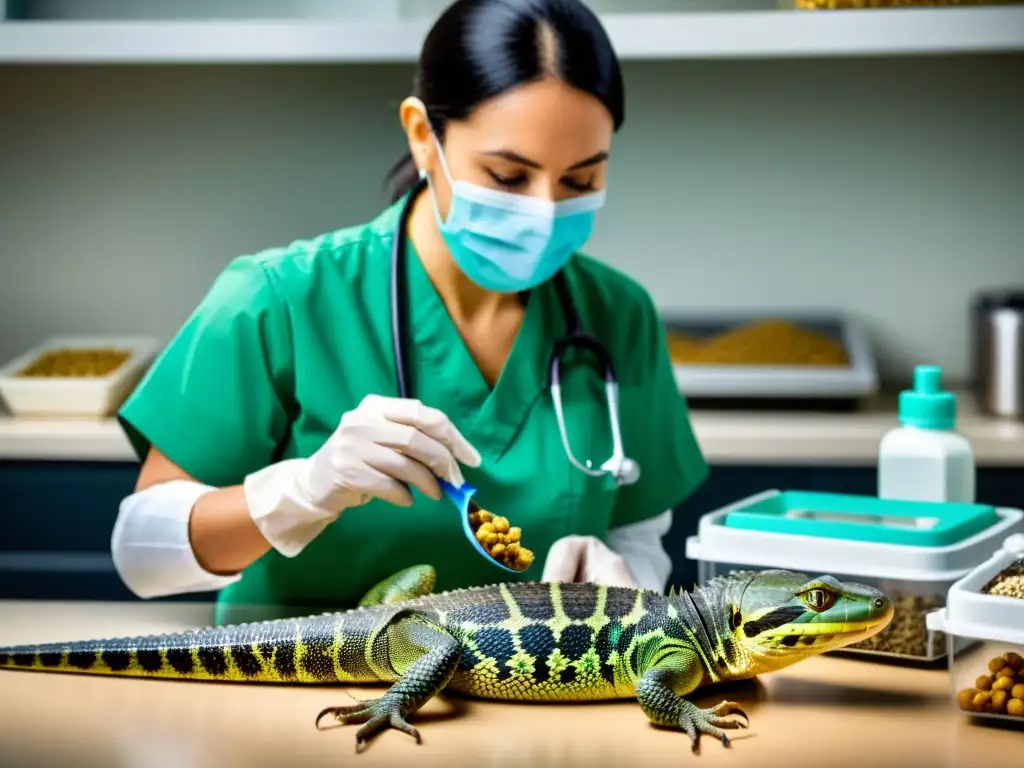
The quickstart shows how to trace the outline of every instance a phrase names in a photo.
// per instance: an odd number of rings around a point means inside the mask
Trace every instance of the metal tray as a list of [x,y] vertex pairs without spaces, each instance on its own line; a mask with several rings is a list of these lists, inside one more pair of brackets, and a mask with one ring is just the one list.
[[843,400],[867,398],[877,394],[879,387],[877,367],[864,327],[858,321],[841,313],[825,311],[789,312],[754,310],[711,310],[698,312],[663,313],[662,320],[667,331],[675,331],[699,338],[719,333],[741,324],[764,320],[783,320],[825,334],[842,342],[850,365],[840,367],[715,364],[677,364],[673,366],[676,380],[681,392],[689,398],[762,399],[789,399],[812,398],[819,400]]

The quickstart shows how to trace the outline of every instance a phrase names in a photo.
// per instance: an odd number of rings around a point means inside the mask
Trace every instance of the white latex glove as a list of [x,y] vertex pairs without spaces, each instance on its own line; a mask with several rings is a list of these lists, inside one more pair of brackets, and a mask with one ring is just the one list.
[[609,586],[638,587],[624,558],[611,550],[598,538],[590,536],[573,536],[560,538],[549,549],[541,581],[548,582],[593,583]]
[[246,476],[243,486],[251,517],[269,543],[284,555],[294,557],[347,508],[363,505],[375,497],[399,506],[410,506],[413,501],[408,486],[414,486],[433,500],[442,497],[436,478],[441,477],[457,487],[464,483],[460,463],[475,467],[481,463],[481,456],[443,413],[416,400],[368,395],[355,410],[345,413],[338,428],[318,451],[308,458],[283,461]]

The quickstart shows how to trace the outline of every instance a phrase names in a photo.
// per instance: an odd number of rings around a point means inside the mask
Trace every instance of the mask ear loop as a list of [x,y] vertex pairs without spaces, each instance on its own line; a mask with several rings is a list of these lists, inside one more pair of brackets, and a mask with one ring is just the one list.
[[[444,174],[451,188],[454,189],[454,181],[447,163],[444,151],[431,123],[425,106],[421,100],[415,97],[410,97],[408,100],[415,103],[419,108],[423,115],[438,153],[438,157]],[[418,172],[421,179],[426,179],[432,185],[430,178],[425,169],[420,168]]]

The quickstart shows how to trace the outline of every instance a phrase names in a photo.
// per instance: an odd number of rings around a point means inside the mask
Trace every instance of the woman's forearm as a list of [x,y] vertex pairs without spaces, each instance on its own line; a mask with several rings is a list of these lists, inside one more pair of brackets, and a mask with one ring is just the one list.
[[155,482],[122,500],[111,538],[111,552],[115,567],[126,586],[138,596],[144,598],[218,590],[238,580],[240,571],[267,551],[269,546],[249,518],[241,486],[218,489],[187,479],[178,478]]
[[188,535],[195,558],[202,569],[214,575],[233,575],[239,573],[269,550],[270,546],[250,517],[242,485],[219,489],[202,496],[195,503],[189,519]]

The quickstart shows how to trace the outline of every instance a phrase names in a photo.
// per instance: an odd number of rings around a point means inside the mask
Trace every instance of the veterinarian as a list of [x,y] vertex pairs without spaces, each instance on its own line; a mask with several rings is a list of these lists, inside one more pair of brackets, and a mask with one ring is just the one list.
[[[376,582],[405,566],[430,562],[438,571],[437,591],[511,579],[595,581],[664,590],[672,564],[662,545],[674,508],[701,484],[708,472],[674,379],[659,316],[647,292],[626,275],[580,253],[609,190],[612,137],[624,122],[624,94],[618,60],[598,18],[579,0],[458,0],[440,16],[424,42],[412,91],[398,111],[410,153],[391,171],[392,201],[374,220],[232,260],[120,410],[118,418],[142,462],[135,492],[123,500],[112,536],[112,558],[125,585],[142,598],[219,590],[218,621],[227,621],[226,605],[350,608]],[[530,570],[511,577],[480,556],[463,535],[457,508],[441,494],[436,478],[474,485],[480,506],[510,519],[537,558]]]

